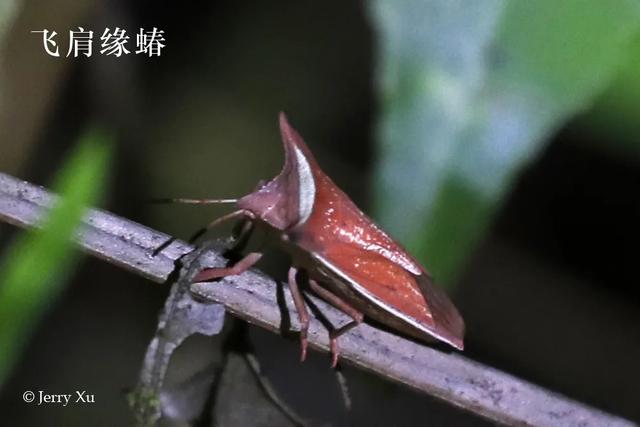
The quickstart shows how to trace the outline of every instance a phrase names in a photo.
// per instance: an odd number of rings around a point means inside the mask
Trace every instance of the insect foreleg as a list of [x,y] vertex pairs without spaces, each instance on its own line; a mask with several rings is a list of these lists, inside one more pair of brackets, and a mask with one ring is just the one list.
[[252,212],[242,209],[231,212],[231,213],[222,216],[215,219],[192,235],[188,241],[189,243],[193,243],[199,238],[212,228],[220,224],[229,220],[234,219],[241,217],[246,217],[250,219],[254,219],[255,217]]
[[259,261],[263,254],[258,252],[253,252],[248,254],[239,261],[230,267],[214,268],[208,268],[203,270],[194,277],[193,282],[201,282],[234,275],[238,275],[243,273]]

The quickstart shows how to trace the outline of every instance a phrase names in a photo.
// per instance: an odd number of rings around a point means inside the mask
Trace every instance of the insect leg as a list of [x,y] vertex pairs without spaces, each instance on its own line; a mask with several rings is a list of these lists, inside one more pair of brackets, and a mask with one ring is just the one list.
[[215,219],[204,227],[200,229],[189,238],[188,243],[193,243],[194,242],[212,228],[226,221],[240,217],[246,217],[250,219],[254,219],[255,217],[253,213],[247,210],[241,209],[232,212],[228,214],[222,216]]
[[340,336],[357,326],[361,323],[361,320],[353,320],[347,324],[337,329],[335,329],[329,332],[330,344],[330,349],[332,356],[332,361],[331,368],[336,368],[339,354],[339,348],[337,340]]
[[[188,241],[189,243],[193,243],[204,234],[211,228],[227,220],[242,216],[246,216],[249,220],[253,220],[256,217],[253,213],[247,210],[242,210],[242,209],[230,213],[216,219],[210,223],[206,226],[200,229],[189,238]],[[177,239],[174,237],[170,237],[167,241],[163,243],[153,251],[152,256],[156,256],[173,243]]]
[[327,289],[318,284],[315,280],[309,279],[310,288],[322,298],[335,307],[352,317],[353,321],[339,328],[329,332],[330,344],[330,348],[332,356],[332,367],[335,368],[337,364],[339,353],[339,349],[337,341],[338,337],[362,323],[364,317],[363,313],[354,308],[341,298]]
[[196,275],[193,280],[195,282],[202,282],[233,275],[237,275],[241,274],[250,268],[262,258],[262,253],[252,251],[231,267],[213,268],[208,268],[203,270]]
[[297,310],[300,324],[301,361],[304,361],[306,357],[307,347],[307,337],[309,325],[309,316],[305,302],[296,280],[297,269],[292,266],[288,272],[288,282],[296,310]]
[[352,317],[354,321],[358,322],[362,322],[364,317],[362,312],[360,312],[347,303],[341,298],[332,292],[318,284],[318,282],[312,279],[307,280],[311,289],[323,299],[325,300],[335,307]]
[[239,223],[237,228],[233,232],[233,250],[237,249],[245,244],[250,236],[250,235],[254,227],[254,222],[250,218]]

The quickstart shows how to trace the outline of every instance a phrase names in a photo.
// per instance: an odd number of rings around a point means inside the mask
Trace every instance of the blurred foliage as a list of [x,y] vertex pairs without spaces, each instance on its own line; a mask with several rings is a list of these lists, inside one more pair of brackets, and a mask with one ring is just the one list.
[[13,19],[15,15],[18,1],[13,0],[3,0],[0,4],[0,44],[4,35],[8,30]]
[[82,138],[79,145],[59,174],[53,187],[60,197],[45,219],[41,229],[26,232],[9,249],[0,266],[0,349],[0,385],[5,381],[38,320],[54,303],[57,296],[62,290],[65,276],[69,273],[77,258],[72,238],[81,222],[86,207],[95,204],[102,194],[110,155],[110,140],[102,133],[93,130]]
[[3,100],[2,98],[5,91],[3,86],[4,82],[3,74],[4,72],[4,63],[3,57],[5,35],[8,31],[17,12],[17,2],[13,0],[2,0],[0,3],[0,109],[3,105]]
[[581,124],[591,133],[603,135],[601,138],[593,138],[593,142],[598,141],[607,142],[600,148],[622,155],[632,154],[636,156],[640,155],[640,140],[638,136],[640,132],[640,79],[638,79],[638,70],[640,70],[640,34],[636,36],[630,48],[627,60],[621,70],[608,88],[600,97],[588,114],[582,117]]
[[533,2],[489,0],[471,2],[459,0],[418,1],[377,0],[370,5],[378,40],[379,57],[377,74],[382,112],[378,133],[378,159],[375,208],[383,223],[426,264],[437,280],[447,283],[455,282],[465,258],[486,229],[493,213],[513,184],[518,172],[540,152],[548,135],[574,114],[588,106],[609,81],[626,53],[640,23],[640,4],[635,0],[570,0],[561,2],[542,0]]

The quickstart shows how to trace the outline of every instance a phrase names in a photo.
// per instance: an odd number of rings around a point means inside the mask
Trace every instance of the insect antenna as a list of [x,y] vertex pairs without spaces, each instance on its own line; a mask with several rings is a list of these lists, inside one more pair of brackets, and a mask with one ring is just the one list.
[[158,204],[174,203],[185,204],[229,204],[236,203],[238,199],[201,199],[179,198],[161,198],[159,199],[152,199],[151,202]]
[[[203,199],[181,198],[156,198],[150,200],[150,203],[157,204],[169,204],[173,203],[178,204],[231,204],[236,203],[238,199]],[[197,231],[188,241],[189,243],[193,243],[204,234],[212,227],[225,220],[239,216],[239,211],[236,211],[226,215],[214,221]],[[152,256],[156,256],[176,240],[172,237],[166,241],[153,251]]]
[[232,212],[221,217],[219,217],[212,221],[204,227],[203,227],[198,230],[189,238],[188,242],[193,243],[197,240],[209,230],[214,227],[220,224],[229,220],[248,216],[247,211],[243,210],[237,210]]

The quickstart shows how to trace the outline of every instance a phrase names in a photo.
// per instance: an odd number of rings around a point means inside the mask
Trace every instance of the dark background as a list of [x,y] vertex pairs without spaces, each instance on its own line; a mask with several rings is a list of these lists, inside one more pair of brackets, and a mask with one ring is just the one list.
[[[98,122],[115,131],[119,140],[105,209],[183,238],[225,210],[176,206],[151,206],[145,201],[154,196],[226,197],[251,191],[257,180],[274,176],[282,163],[277,128],[277,112],[283,109],[312,146],[323,168],[367,211],[371,160],[374,156],[372,130],[378,109],[372,81],[375,41],[361,2],[215,2],[188,4],[113,1],[95,4],[68,1],[57,4],[32,2],[26,6],[8,40],[13,136],[0,146],[3,170],[36,183],[46,184],[88,123]],[[636,276],[640,180],[639,155],[607,149],[608,140],[621,137],[617,129],[593,129],[587,111],[555,134],[545,151],[522,175],[471,259],[452,295],[468,326],[465,355],[607,411],[640,421],[640,295]],[[134,384],[158,314],[168,290],[93,259],[85,259],[64,294],[39,327],[11,379],[0,395],[0,418],[15,425],[119,425],[131,422],[123,391]],[[345,412],[327,357],[314,353],[304,365],[298,364],[297,344],[249,327],[248,342],[282,398],[301,415],[319,425],[485,425],[483,421],[441,403],[350,368],[343,369],[353,397],[353,411]],[[27,30],[56,27],[61,34],[81,23],[99,32],[106,26],[132,29],[155,26],[165,31],[167,46],[159,58],[142,57],[58,59],[46,57],[39,40]],[[220,425],[285,425],[286,421],[256,405],[243,405],[231,396],[248,400],[257,387],[241,372],[223,387],[213,416]],[[231,335],[210,339],[196,336],[176,356],[169,382],[222,358],[220,344]],[[22,403],[22,392],[41,389],[55,394],[84,390],[97,396],[95,405],[36,407]],[[5,247],[16,230],[0,224],[0,240]],[[277,262],[266,261],[265,268],[282,275]]]

